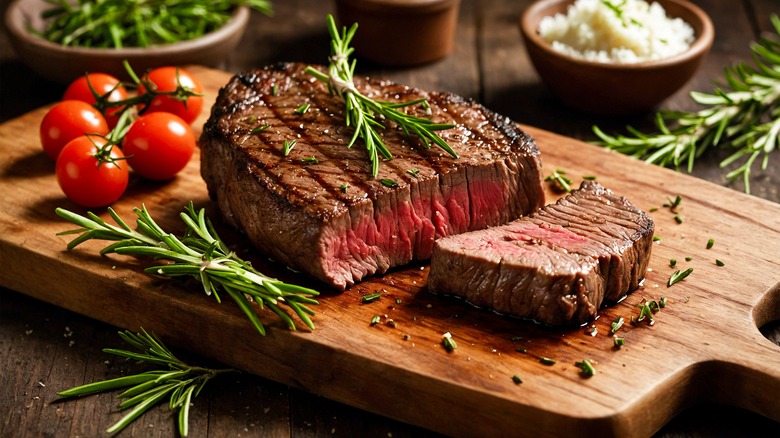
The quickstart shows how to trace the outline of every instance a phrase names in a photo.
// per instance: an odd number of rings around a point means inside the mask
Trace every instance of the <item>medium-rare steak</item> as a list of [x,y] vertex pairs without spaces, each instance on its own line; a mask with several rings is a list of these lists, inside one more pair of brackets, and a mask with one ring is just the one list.
[[594,182],[585,181],[578,190],[530,215],[505,225],[444,238],[435,243],[427,287],[433,292],[461,296],[476,306],[492,309],[499,313],[528,318],[548,325],[565,325],[582,324],[593,318],[603,302],[614,302],[637,287],[644,277],[650,257],[654,224],[649,215],[633,206],[629,201]]
[[[366,277],[409,262],[429,259],[436,238],[505,223],[544,206],[539,150],[531,138],[507,118],[495,114],[477,103],[452,94],[429,92],[384,81],[355,79],[356,89],[377,100],[406,101],[426,97],[429,108],[421,106],[409,110],[440,123],[454,123],[456,127],[438,133],[460,155],[456,160],[437,147],[427,149],[417,138],[407,137],[396,125],[378,130],[394,159],[382,162],[376,179],[371,176],[370,163],[361,139],[351,148],[346,148],[354,130],[345,126],[343,101],[329,93],[326,85],[304,72],[305,65],[290,62],[236,75],[221,90],[200,138],[202,176],[227,222],[243,230],[255,246],[276,259],[342,289]],[[285,141],[295,144],[287,157],[283,152]],[[308,103],[308,110],[295,110]]]

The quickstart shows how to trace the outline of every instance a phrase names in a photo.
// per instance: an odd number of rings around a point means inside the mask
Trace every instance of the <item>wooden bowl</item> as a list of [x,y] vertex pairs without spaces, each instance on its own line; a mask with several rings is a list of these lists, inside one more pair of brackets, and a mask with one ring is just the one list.
[[65,46],[48,41],[30,32],[27,27],[43,30],[44,22],[40,15],[42,10],[52,7],[43,0],[15,0],[9,6],[5,15],[5,22],[12,45],[22,61],[34,71],[46,79],[60,83],[68,83],[87,72],[103,72],[125,79],[129,79],[122,64],[123,60],[127,60],[136,73],[141,74],[148,69],[164,65],[180,65],[195,64],[216,67],[220,65],[240,41],[249,18],[250,12],[246,7],[237,8],[230,20],[222,27],[203,36],[192,40],[146,48],[89,48]]
[[444,58],[452,52],[460,0],[336,0],[336,15],[341,26],[350,26],[354,23],[358,23],[358,29],[353,41],[356,53],[362,57],[382,65],[391,66],[410,66],[428,63]]
[[657,0],[666,11],[667,15],[674,18],[680,17],[694,29],[695,39],[687,51],[667,58],[631,64],[616,64],[593,62],[575,58],[556,51],[538,35],[539,23],[544,17],[566,12],[573,0],[540,0],[525,10],[520,19],[520,30],[531,61],[544,83],[567,105],[586,112],[609,115],[628,115],[650,111],[678,90],[692,77],[711,48],[714,37],[714,26],[707,14],[698,7],[685,0]]

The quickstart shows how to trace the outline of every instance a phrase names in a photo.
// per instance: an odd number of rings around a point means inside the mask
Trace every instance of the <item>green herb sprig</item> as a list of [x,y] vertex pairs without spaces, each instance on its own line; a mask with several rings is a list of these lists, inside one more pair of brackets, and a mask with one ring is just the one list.
[[188,228],[183,236],[178,237],[163,230],[153,219],[145,207],[134,209],[137,219],[137,230],[132,230],[112,208],[108,208],[109,214],[118,226],[109,224],[92,212],[88,212],[86,217],[61,208],[56,208],[56,213],[62,218],[81,227],[57,235],[79,234],[67,245],[70,250],[84,242],[93,239],[115,241],[101,250],[101,255],[112,253],[123,255],[146,256],[170,262],[145,268],[145,273],[170,277],[190,276],[201,282],[204,292],[220,302],[219,290],[226,292],[246,315],[260,334],[265,334],[265,330],[250,299],[262,308],[267,307],[279,316],[289,328],[295,330],[296,326],[292,318],[281,306],[285,306],[292,310],[308,328],[315,329],[310,317],[314,312],[307,306],[319,304],[312,297],[319,294],[314,290],[275,279],[262,274],[232,252],[218,236],[210,220],[206,218],[204,209],[196,211],[192,201],[179,216]]
[[705,108],[695,112],[663,111],[656,113],[655,124],[658,132],[647,134],[629,126],[627,135],[610,136],[594,125],[593,131],[605,147],[658,165],[678,168],[687,164],[687,172],[692,171],[695,160],[709,148],[727,148],[735,151],[720,163],[721,169],[741,161],[738,166],[726,174],[727,180],[743,179],[745,192],[750,193],[749,178],[755,162],[762,157],[760,169],[766,171],[769,154],[780,148],[780,18],[772,14],[771,19],[775,33],[750,44],[755,66],[740,63],[724,69],[724,83],[712,93],[692,92],[690,98]]
[[148,410],[168,398],[170,410],[178,409],[178,428],[181,436],[187,436],[190,406],[192,399],[198,395],[206,384],[213,378],[223,374],[238,371],[231,369],[213,369],[189,365],[175,356],[154,333],[149,333],[142,329],[139,334],[128,331],[119,332],[119,336],[136,351],[104,348],[104,352],[132,360],[160,365],[162,369],[86,384],[65,390],[57,394],[63,397],[77,397],[116,390],[125,389],[117,398],[124,399],[119,405],[120,410],[133,409],[105,431],[110,434],[119,432]]
[[392,159],[392,155],[382,140],[377,130],[386,128],[379,120],[388,120],[398,125],[408,137],[413,134],[420,138],[428,149],[431,141],[442,148],[454,158],[458,158],[457,153],[435,132],[452,128],[453,124],[437,124],[430,120],[408,114],[398,109],[416,105],[427,105],[426,99],[421,99],[397,103],[374,100],[360,93],[355,87],[353,79],[356,62],[348,60],[354,49],[349,45],[357,29],[357,22],[348,29],[344,26],[339,33],[333,15],[328,15],[328,28],[331,39],[331,56],[327,74],[309,66],[305,71],[318,79],[327,83],[330,91],[344,100],[346,107],[346,125],[354,128],[354,133],[348,145],[351,148],[358,138],[363,138],[370,160],[372,175],[377,177],[379,166],[380,156],[385,159]]
[[115,0],[80,0],[76,2],[65,0],[47,0],[52,6],[40,15],[48,23],[44,31],[31,31],[52,42],[68,46],[102,48],[147,47],[194,39],[219,28],[229,21],[235,8],[241,6],[248,6],[267,15],[272,13],[270,0],[151,0],[137,1]]

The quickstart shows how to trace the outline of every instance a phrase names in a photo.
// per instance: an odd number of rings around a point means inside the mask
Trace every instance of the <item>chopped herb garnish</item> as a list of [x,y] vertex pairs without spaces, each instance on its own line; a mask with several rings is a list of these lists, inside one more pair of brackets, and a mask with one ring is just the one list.
[[523,340],[524,339],[520,336],[516,336],[511,339],[513,343],[514,342],[519,342]]
[[641,322],[646,319],[651,326],[655,323],[653,313],[649,304],[646,302],[636,306],[641,309],[638,317],[637,316],[636,322]]
[[621,337],[615,337],[613,342],[615,347],[618,348],[622,347],[625,343],[625,339]]
[[669,287],[680,281],[681,281],[691,274],[693,270],[693,268],[689,268],[684,271],[677,270],[671,275],[667,285]]
[[682,224],[684,222],[684,218],[683,217],[679,215],[675,215],[674,219],[678,224]]
[[295,113],[301,115],[305,114],[309,109],[310,108],[310,104],[309,103],[305,103],[296,108]]
[[455,341],[454,341],[450,332],[446,332],[442,337],[442,343],[445,349],[449,352],[450,352],[454,351],[457,347],[457,345]]
[[344,183],[342,185],[341,183],[340,189],[342,193],[346,193],[349,186],[348,184]]
[[574,181],[564,176],[567,171],[560,169],[555,169],[550,175],[545,178],[545,181],[553,182],[555,187],[570,194],[571,190],[570,184]]
[[661,240],[661,237],[656,235],[654,235],[652,239],[655,242],[657,242]]
[[721,267],[725,265],[726,264],[722,261],[718,259],[716,259],[715,262],[717,266]]
[[715,242],[714,239],[709,239],[706,246],[706,249],[711,249],[714,245]]
[[396,304],[400,304],[402,303],[402,299],[398,298],[395,301]]
[[257,118],[257,116],[255,115],[251,115],[248,120],[249,125],[250,124],[254,124],[256,122]]
[[277,84],[273,84],[271,92],[272,96],[277,96],[278,94],[278,86]]
[[305,157],[301,159],[302,162],[307,163],[316,164],[318,163],[318,159],[314,156],[310,157]]
[[671,259],[669,260],[669,264],[671,267],[675,267],[677,263],[677,260],[675,259]]
[[396,328],[397,327],[397,323],[394,320],[390,319],[385,323],[390,327],[392,328]]
[[288,156],[291,151],[298,141],[294,139],[292,140],[285,140],[283,144],[283,154],[284,156]]
[[686,259],[685,260],[688,262],[692,261],[693,258],[689,256],[688,256],[684,258]]
[[410,169],[406,172],[413,176],[417,176],[420,172],[419,170],[415,169]]
[[665,297],[661,297],[658,303],[660,308],[665,308],[667,303],[667,298]]
[[652,212],[650,213],[658,211],[658,208],[657,207],[653,207],[649,209],[649,212]]
[[372,318],[370,323],[372,326],[377,324],[380,323],[381,319],[380,315],[374,315]]
[[512,381],[516,384],[520,384],[522,383],[522,379],[518,376],[517,375],[513,375],[512,377]]
[[653,300],[647,302],[647,305],[652,312],[655,313],[659,311],[660,310],[660,306],[657,301]]
[[591,362],[587,359],[583,359],[583,360],[579,362],[575,362],[576,366],[580,367],[581,371],[581,375],[585,377],[591,377],[595,375],[596,371]]
[[396,181],[389,179],[381,179],[380,182],[384,185],[391,188],[396,187],[399,185]]
[[527,353],[527,349],[523,348],[520,348],[516,349],[516,352],[523,353],[523,354]]
[[375,293],[363,296],[361,300],[363,304],[364,303],[370,303],[376,301],[381,298],[382,293],[376,292],[378,293]]
[[593,181],[597,179],[597,176],[591,175],[586,175],[581,177],[583,178],[581,179],[586,180]]
[[251,134],[255,134],[264,131],[270,127],[270,125],[268,124],[263,124],[265,125],[258,126],[253,128],[250,132]]
[[611,324],[611,333],[614,333],[613,334],[623,326],[625,321],[623,317],[618,316]]
[[550,358],[544,357],[540,357],[540,363],[549,366],[556,364],[556,360]]

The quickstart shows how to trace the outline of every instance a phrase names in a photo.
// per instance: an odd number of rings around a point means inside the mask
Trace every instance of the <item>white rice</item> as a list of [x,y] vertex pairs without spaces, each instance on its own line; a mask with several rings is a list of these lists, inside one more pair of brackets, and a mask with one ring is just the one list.
[[539,26],[539,34],[542,39],[551,44],[554,50],[588,61],[608,63],[634,63],[666,58],[686,51],[694,40],[694,32],[690,25],[680,18],[669,18],[661,5],[654,2],[650,4],[643,0],[577,0],[569,8],[566,15],[560,14],[543,18]]

